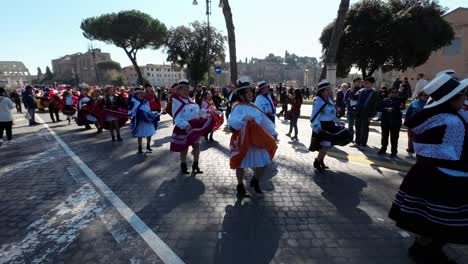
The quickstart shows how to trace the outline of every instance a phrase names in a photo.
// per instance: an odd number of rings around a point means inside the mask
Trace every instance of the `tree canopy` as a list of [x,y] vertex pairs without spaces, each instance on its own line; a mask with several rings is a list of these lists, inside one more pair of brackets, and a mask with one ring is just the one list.
[[97,63],[97,68],[102,71],[113,70],[121,71],[121,67],[119,63],[111,60],[105,60],[107,61],[102,61]]
[[198,83],[203,80],[205,75],[209,70],[211,65],[218,60],[224,61],[225,57],[225,49],[224,45],[225,41],[225,37],[218,31],[212,27],[208,30],[207,24],[196,21],[190,24],[190,27],[182,26],[170,29],[167,45],[167,60],[176,64],[182,67],[186,66],[188,78],[193,82]]
[[136,57],[139,50],[148,48],[157,49],[166,43],[167,35],[167,29],[165,25],[157,19],[153,18],[149,15],[136,10],[124,11],[117,13],[106,14],[96,17],[91,17],[83,20],[80,27],[83,31],[83,35],[88,39],[102,41],[109,44],[112,44],[123,49],[131,61],[138,75],[139,83],[143,85],[143,77],[140,69],[137,63]]
[[[398,70],[405,70],[411,67],[416,67],[426,62],[432,52],[449,44],[455,35],[449,23],[441,17],[445,11],[436,1],[424,0],[391,0],[387,2],[379,0],[363,0],[351,6],[346,17],[344,34],[340,42],[337,58],[337,76],[346,77],[353,66],[362,71],[364,77],[371,75],[378,69],[385,71]],[[324,53],[328,49],[331,35],[334,27],[334,21],[323,29],[320,39]]]

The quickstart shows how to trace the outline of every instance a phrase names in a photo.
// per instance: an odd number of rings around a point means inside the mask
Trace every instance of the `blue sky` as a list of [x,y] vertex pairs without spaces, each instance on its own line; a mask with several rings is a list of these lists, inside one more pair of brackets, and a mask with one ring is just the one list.
[[[3,42],[0,51],[0,60],[16,60],[24,62],[33,75],[39,65],[43,70],[51,64],[51,60],[67,54],[86,51],[90,41],[84,38],[79,27],[82,20],[87,17],[124,10],[135,9],[145,12],[158,19],[170,27],[186,25],[196,20],[205,21],[205,0],[198,0],[198,6],[191,5],[193,0],[84,0],[77,1],[64,0],[25,0],[21,1],[2,1],[2,22],[0,26]],[[269,53],[283,55],[286,50],[297,55],[320,57],[321,47],[318,41],[322,28],[336,17],[339,0],[316,1],[306,0],[230,0],[236,29],[237,51],[238,60],[248,57],[264,57]],[[122,49],[95,40],[92,44],[106,52],[110,52],[113,59],[126,66],[131,64]],[[166,58],[164,50],[144,50],[138,54],[139,65],[150,63],[163,63]],[[225,33],[225,24],[221,9],[218,6],[218,0],[213,0],[211,21],[213,26]],[[440,3],[451,10],[461,6],[468,7],[468,0],[441,0]],[[358,0],[351,0],[352,4]]]

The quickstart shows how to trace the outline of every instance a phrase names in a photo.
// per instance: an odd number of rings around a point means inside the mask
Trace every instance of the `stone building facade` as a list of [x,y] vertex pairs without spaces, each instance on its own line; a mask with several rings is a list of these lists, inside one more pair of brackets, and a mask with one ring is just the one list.
[[95,64],[96,66],[99,62],[108,61],[112,61],[110,53],[104,53],[99,49],[93,49],[83,53],[77,53],[69,55],[64,56],[58,59],[52,60],[52,66],[54,74],[56,79],[61,80],[66,80],[78,78],[80,83],[84,82],[91,85],[98,84],[99,73],[96,74]]
[[[185,79],[186,77],[185,72],[181,69],[173,65],[167,64],[148,64],[144,66],[140,66],[140,69],[144,78],[152,85],[156,87],[170,87],[181,79]],[[123,68],[123,73],[127,78],[129,85],[136,85],[138,81],[138,77],[136,72],[133,66],[128,66]]]
[[8,89],[14,89],[19,88],[31,83],[31,82],[34,77],[30,73],[28,69],[22,62],[18,61],[0,61],[0,87],[4,87]]

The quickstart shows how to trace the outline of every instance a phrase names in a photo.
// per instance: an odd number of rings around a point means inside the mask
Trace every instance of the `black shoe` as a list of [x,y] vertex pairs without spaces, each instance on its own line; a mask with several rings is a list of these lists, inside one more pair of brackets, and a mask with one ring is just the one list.
[[397,157],[397,153],[393,153],[389,156],[392,158],[396,158]]
[[102,133],[103,129],[102,128],[98,128],[97,133],[98,135]]
[[377,154],[380,155],[385,155],[386,153],[386,151],[382,149],[380,149]]
[[56,123],[56,121],[54,120],[52,120],[52,123]]
[[237,195],[242,196],[247,196],[247,193],[244,185],[242,184],[238,184],[236,188],[237,192]]
[[256,178],[255,175],[250,182],[250,187],[253,187],[256,192],[261,194],[262,193],[263,193],[260,187],[259,182]]
[[323,159],[320,163],[320,165],[322,168],[322,169],[326,170],[324,169],[329,169],[329,167],[324,164]]
[[121,137],[120,136],[119,134],[117,137],[117,141],[121,141],[119,142],[123,141]]
[[198,162],[194,162],[192,166],[192,172],[194,172],[196,174],[203,174],[203,171],[201,171],[198,165],[200,164]]
[[149,153],[152,153],[152,150],[149,144],[148,144],[146,148]]
[[87,130],[91,130],[92,129],[91,126],[87,125],[85,125],[85,129]]
[[57,122],[61,122],[63,120],[59,119],[58,118]]
[[296,135],[290,139],[297,141],[298,139],[297,135]]
[[143,146],[139,146],[138,149],[138,154],[143,154],[142,147]]
[[210,135],[209,140],[210,142],[214,142],[213,135]]
[[112,140],[111,138],[112,142],[115,142],[116,141],[115,136],[112,136]]
[[316,158],[313,165],[314,167],[314,168],[320,172],[322,172],[324,170],[321,165],[321,161],[320,163]]
[[190,174],[189,170],[188,172],[187,164],[185,163],[181,163],[181,170],[182,174]]

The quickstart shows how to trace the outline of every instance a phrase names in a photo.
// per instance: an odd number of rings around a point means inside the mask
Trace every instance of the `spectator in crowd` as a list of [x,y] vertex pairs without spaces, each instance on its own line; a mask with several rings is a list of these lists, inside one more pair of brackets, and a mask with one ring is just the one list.
[[281,90],[280,97],[280,103],[282,108],[278,116],[279,117],[287,111],[288,107],[288,93],[286,88],[281,86],[283,85],[280,83]]
[[311,96],[310,91],[310,89],[307,87],[305,90],[305,96],[308,101],[310,98],[310,94]]
[[337,94],[336,96],[336,100],[335,104],[337,111],[337,117],[340,118],[345,115],[346,111],[346,101],[345,99],[349,89],[349,87],[347,83],[342,83],[340,86],[340,90]]
[[399,77],[397,77],[394,82],[392,86],[392,88],[400,89],[399,88],[402,82]]
[[361,78],[357,78],[353,80],[353,85],[348,92],[345,97],[346,102],[347,112],[348,129],[351,135],[353,140],[354,140],[355,115],[358,99],[358,93],[361,88],[362,84],[362,80]]
[[414,100],[418,98],[420,94],[423,90],[423,88],[427,85],[428,81],[424,79],[424,75],[423,73],[419,73],[417,77],[417,81],[415,85],[415,89],[412,95],[412,100]]
[[301,92],[299,89],[295,89],[297,90],[294,90],[294,95],[290,97],[289,103],[291,104],[291,115],[290,126],[289,131],[287,135],[288,136],[290,137],[293,129],[294,129],[295,135],[291,138],[294,140],[298,140],[298,128],[297,123],[300,116],[300,112],[301,106],[303,102],[303,97]]
[[33,87],[28,85],[24,91],[22,100],[28,112],[29,118],[29,126],[32,126],[40,124],[35,121],[35,113],[37,108],[35,95],[34,95],[33,91]]
[[[409,120],[415,116],[415,115],[423,110],[425,105],[429,98],[429,96],[423,92],[420,92],[417,99],[410,104],[405,114],[405,120]],[[406,151],[410,154],[414,154],[414,149],[413,142],[414,134],[409,128],[408,131],[408,147]]]
[[4,129],[6,132],[7,140],[10,141],[12,140],[12,134],[13,116],[12,111],[15,107],[13,102],[8,96],[7,98],[7,93],[5,89],[2,87],[0,87],[0,145],[4,144],[3,143],[3,137]]
[[358,98],[358,102],[356,110],[356,144],[359,150],[363,150],[367,147],[367,143],[369,134],[369,128],[371,119],[376,115],[380,102],[380,97],[379,92],[374,89],[375,79],[371,76],[364,79],[364,89],[359,90]]
[[21,98],[17,91],[15,90],[13,90],[10,94],[10,96],[11,100],[15,103],[16,107],[17,113],[22,113]]
[[399,96],[400,97],[404,99],[407,100],[411,97],[412,94],[411,91],[409,84],[404,83],[400,84],[399,91],[398,90]]
[[391,157],[393,158],[397,156],[398,151],[398,142],[399,134],[402,124],[402,114],[401,110],[405,109],[405,103],[398,96],[398,90],[392,88],[389,92],[389,96],[383,100],[380,107],[381,117],[381,126],[382,132],[381,147],[378,153],[380,155],[385,155],[388,145],[388,139],[390,135],[391,149]]
[[[380,95],[380,99],[383,100],[387,98],[388,98],[389,92],[387,88],[388,87],[382,86],[379,91]],[[397,90],[398,92],[398,89]]]

